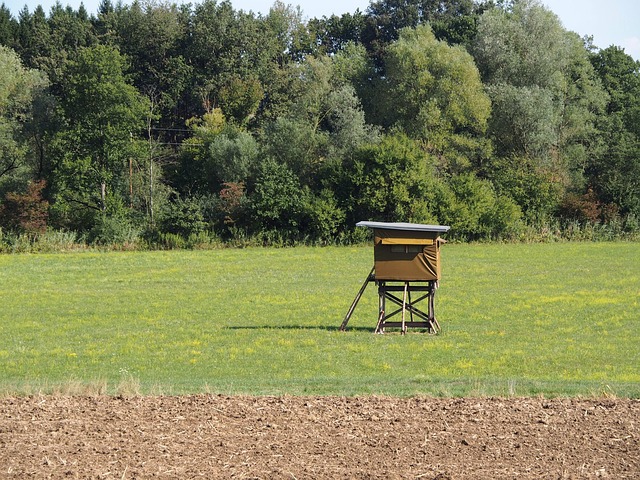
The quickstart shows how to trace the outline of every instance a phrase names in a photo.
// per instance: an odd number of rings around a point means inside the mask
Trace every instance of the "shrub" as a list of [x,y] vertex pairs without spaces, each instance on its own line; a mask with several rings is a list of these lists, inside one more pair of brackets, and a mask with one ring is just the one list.
[[60,230],[48,230],[45,232],[37,236],[36,240],[33,246],[34,251],[45,253],[52,252],[62,252],[83,249],[87,247],[83,239],[79,237],[76,232]]
[[88,240],[90,244],[105,246],[120,246],[126,248],[137,248],[141,238],[141,230],[132,225],[129,219],[121,215],[108,215],[104,214],[97,217],[95,225],[90,231],[88,235]]
[[443,189],[440,193],[438,200],[439,204],[438,217],[442,222],[451,226],[453,236],[467,240],[505,237],[511,237],[521,229],[521,210],[509,197],[497,195],[491,183],[481,179],[470,173],[452,177],[449,183],[450,190]]
[[595,223],[600,221],[602,211],[597,196],[590,188],[585,194],[569,193],[565,196],[559,208],[559,214],[561,218],[580,223]]
[[185,199],[179,198],[167,205],[167,209],[163,213],[160,223],[160,231],[177,235],[179,235],[185,239],[191,235],[200,233],[206,231],[208,227],[203,214],[201,203],[198,198],[190,197]]
[[16,193],[7,193],[4,202],[0,207],[0,223],[9,229],[21,233],[32,234],[45,232],[47,226],[49,205],[47,201],[43,199],[42,193],[47,184],[44,180],[29,182],[26,193],[22,194]]
[[550,218],[557,208],[561,200],[562,192],[564,188],[558,178],[558,173],[548,168],[544,168],[528,157],[515,155],[504,158],[495,158],[485,168],[484,174],[493,184],[498,193],[512,198],[518,205],[522,211],[523,217],[529,223],[535,222],[539,223]]
[[490,238],[513,238],[521,232],[523,228],[522,215],[520,208],[514,201],[507,197],[503,196],[497,196],[493,205],[489,210],[481,215],[480,220],[481,227]]
[[218,236],[211,232],[204,231],[197,233],[193,233],[187,238],[186,245],[187,248],[198,250],[206,250],[216,248],[218,248],[223,244]]
[[180,235],[173,233],[166,232],[168,233],[160,233],[158,238],[159,242],[159,246],[162,248],[171,250],[176,249],[181,249],[185,248],[186,244],[186,240]]
[[308,224],[306,229],[313,240],[325,244],[335,244],[338,237],[339,231],[343,228],[346,217],[346,213],[340,208],[333,194],[330,190],[322,190],[319,195],[314,195],[308,194],[305,206],[306,221]]
[[365,145],[359,148],[345,164],[343,184],[337,189],[343,203],[349,210],[349,223],[364,220],[425,222],[433,217],[432,210],[437,207],[431,201],[438,186],[439,179],[435,177],[432,158],[426,155],[417,143],[405,135],[400,133],[386,136],[378,143]]
[[258,233],[269,232],[268,236],[272,236],[272,232],[280,232],[275,236],[285,238],[294,238],[299,236],[299,229],[304,207],[304,193],[300,186],[298,179],[288,167],[273,160],[268,159],[261,165],[254,192],[249,196],[249,211],[255,232]]
[[247,198],[245,194],[245,185],[241,182],[237,183],[231,182],[226,182],[223,186],[219,193],[216,204],[216,213],[219,218],[217,223],[230,232],[246,217],[247,203]]

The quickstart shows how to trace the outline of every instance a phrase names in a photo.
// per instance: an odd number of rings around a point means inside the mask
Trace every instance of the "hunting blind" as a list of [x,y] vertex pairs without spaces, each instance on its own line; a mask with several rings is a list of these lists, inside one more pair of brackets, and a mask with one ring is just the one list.
[[[450,230],[449,226],[415,224],[411,223],[392,223],[364,221],[356,224],[356,226],[372,228],[374,236],[374,266],[362,285],[341,325],[341,330],[345,330],[346,326],[368,284],[374,281],[378,288],[379,304],[379,313],[375,333],[383,333],[386,327],[400,328],[402,333],[406,333],[408,327],[426,328],[429,332],[436,333],[440,330],[434,311],[434,297],[440,275],[440,245],[445,242],[439,235]],[[428,307],[426,312],[415,306],[426,299]],[[393,304],[396,310],[387,311],[387,303]],[[402,320],[389,321],[399,313]]]

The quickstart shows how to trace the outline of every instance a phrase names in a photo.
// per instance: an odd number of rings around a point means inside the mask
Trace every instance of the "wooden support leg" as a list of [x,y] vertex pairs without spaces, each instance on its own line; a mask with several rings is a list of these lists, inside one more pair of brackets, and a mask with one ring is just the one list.
[[382,327],[382,324],[384,320],[385,314],[384,310],[380,310],[377,325],[375,330],[374,333],[378,333],[380,334],[384,333],[384,331]]
[[408,297],[408,304],[410,316],[410,322],[413,322],[414,320],[413,309],[413,304],[411,296],[411,288],[409,288],[407,293]]
[[407,299],[407,292],[409,283],[405,282],[403,295],[402,314],[402,319],[401,334],[405,334],[407,328],[405,322],[406,303]]
[[378,290],[379,298],[379,316],[377,325],[374,333],[384,334],[384,324],[386,313],[385,315],[386,302],[385,304],[386,298],[385,283],[380,281]]
[[435,316],[435,283],[431,281],[430,286],[428,305],[428,314],[432,327],[433,333],[438,333],[440,330],[440,326]]
[[365,280],[361,288],[355,298],[344,319],[339,330],[344,331],[346,328],[347,324],[353,313],[368,284],[372,280],[375,267],[375,265]]

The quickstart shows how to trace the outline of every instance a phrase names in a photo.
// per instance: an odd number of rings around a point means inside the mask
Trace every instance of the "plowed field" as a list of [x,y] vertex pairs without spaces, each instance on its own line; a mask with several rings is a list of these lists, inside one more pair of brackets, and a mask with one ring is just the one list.
[[0,478],[262,478],[266,479],[405,478],[439,479],[640,478],[640,401],[619,399],[504,399],[474,398],[456,399],[363,397],[359,398],[319,397],[235,397],[199,395],[118,398],[112,397],[33,396],[0,398]]

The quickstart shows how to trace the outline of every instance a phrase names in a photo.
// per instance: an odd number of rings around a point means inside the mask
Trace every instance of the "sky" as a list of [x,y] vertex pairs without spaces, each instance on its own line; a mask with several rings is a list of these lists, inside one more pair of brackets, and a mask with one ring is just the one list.
[[[582,37],[586,35],[593,36],[593,42],[596,47],[603,48],[614,45],[624,48],[625,52],[640,61],[640,0],[541,0],[541,3],[557,14],[566,29],[576,32]],[[369,5],[369,0],[282,0],[286,3],[300,6],[305,17],[310,18],[353,13],[359,8],[363,13]],[[16,17],[25,4],[32,12],[37,5],[42,5],[47,13],[56,0],[1,0]],[[230,0],[235,9],[267,14],[275,0]],[[59,0],[62,5],[77,9],[82,1],[89,14],[96,14],[100,0]],[[180,3],[187,0],[175,0],[175,3]],[[192,0],[192,3],[199,3],[199,0]],[[130,2],[123,0],[125,4]]]

